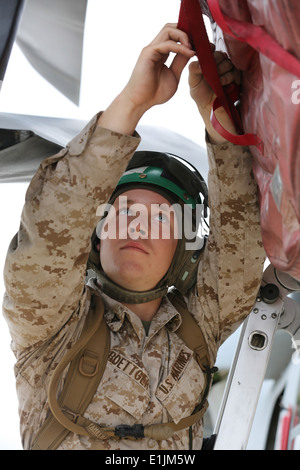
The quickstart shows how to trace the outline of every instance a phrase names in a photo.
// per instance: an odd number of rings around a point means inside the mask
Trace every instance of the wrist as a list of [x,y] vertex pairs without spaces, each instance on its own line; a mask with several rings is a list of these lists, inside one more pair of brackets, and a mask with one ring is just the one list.
[[[216,131],[213,126],[211,122],[211,107],[207,108],[202,108],[198,107],[201,115],[202,116],[209,139],[212,144],[222,144],[228,141]],[[217,120],[224,129],[231,134],[237,135],[235,127],[231,119],[228,114],[223,107],[222,107],[215,110],[215,116]]]
[[114,100],[99,118],[98,123],[100,126],[122,134],[132,135],[134,132],[139,121],[143,115],[146,110],[142,107],[134,104],[127,95],[126,91],[124,89]]

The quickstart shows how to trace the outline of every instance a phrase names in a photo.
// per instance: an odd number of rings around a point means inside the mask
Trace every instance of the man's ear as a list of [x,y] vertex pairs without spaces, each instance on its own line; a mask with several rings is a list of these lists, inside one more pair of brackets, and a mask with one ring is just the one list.
[[92,238],[93,247],[92,245],[92,248],[93,250],[99,252],[100,250],[100,238],[96,235],[95,231]]
[[100,252],[100,240],[96,235],[93,241],[93,247],[96,252]]

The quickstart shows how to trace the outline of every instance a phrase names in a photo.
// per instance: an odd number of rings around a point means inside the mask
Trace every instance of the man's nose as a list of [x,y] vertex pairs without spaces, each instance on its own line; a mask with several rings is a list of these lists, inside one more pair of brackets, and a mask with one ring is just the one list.
[[140,223],[135,226],[133,226],[129,227],[129,234],[138,234],[142,237],[147,235],[147,230],[144,228],[142,228]]

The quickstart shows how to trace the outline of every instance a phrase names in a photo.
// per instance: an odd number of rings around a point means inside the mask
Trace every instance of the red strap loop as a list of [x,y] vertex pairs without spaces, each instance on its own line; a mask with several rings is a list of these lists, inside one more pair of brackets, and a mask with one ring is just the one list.
[[[222,87],[211,47],[206,30],[205,24],[203,19],[201,6],[198,0],[182,0],[179,16],[178,24],[178,28],[187,33],[194,48],[205,78],[214,91],[217,97],[213,106],[213,110],[211,120],[214,127],[218,133],[231,142],[240,145],[256,145],[260,152],[263,152],[263,144],[260,138],[253,134],[243,134],[242,126],[240,116],[238,111],[234,104],[239,94],[239,87],[236,86]],[[214,115],[214,111],[221,106],[223,106],[231,118],[239,135],[234,135],[226,131],[219,123]]]
[[264,147],[263,143],[260,138],[256,135],[251,133],[240,135],[234,135],[230,133],[220,124],[215,115],[214,111],[222,106],[218,98],[214,101],[211,117],[211,121],[214,128],[219,134],[227,140],[234,144],[243,146],[244,145],[248,146],[253,145],[257,147],[262,155],[264,151]]

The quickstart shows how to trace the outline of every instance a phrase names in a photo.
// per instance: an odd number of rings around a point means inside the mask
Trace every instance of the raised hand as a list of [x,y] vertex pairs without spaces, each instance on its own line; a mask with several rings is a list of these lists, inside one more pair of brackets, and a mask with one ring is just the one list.
[[[124,133],[132,134],[141,117],[147,110],[156,105],[165,103],[176,93],[182,72],[187,63],[195,54],[191,47],[187,34],[178,29],[176,24],[167,24],[149,45],[143,48],[138,59],[127,85],[110,106],[99,119],[99,124],[117,131]],[[171,53],[175,54],[170,66],[165,64]]]

